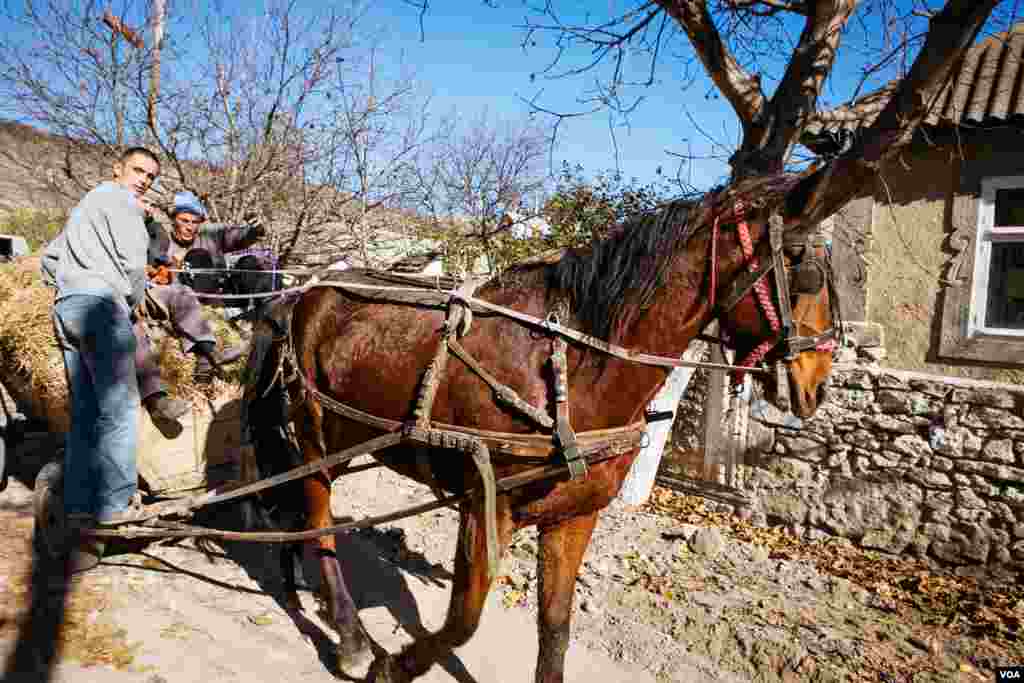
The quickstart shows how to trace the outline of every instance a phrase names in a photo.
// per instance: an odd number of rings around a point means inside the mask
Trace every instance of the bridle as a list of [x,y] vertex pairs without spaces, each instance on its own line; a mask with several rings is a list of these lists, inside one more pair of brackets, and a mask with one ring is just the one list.
[[[787,236],[782,218],[776,213],[769,218],[769,240],[754,248],[743,202],[737,201],[730,214],[719,214],[713,223],[710,250],[710,320],[718,319],[731,310],[753,290],[757,305],[774,334],[762,342],[736,364],[742,368],[750,368],[774,356],[779,408],[787,412],[790,408],[788,374],[791,364],[800,353],[811,350],[831,353],[842,341],[842,319],[835,287],[830,252],[824,236],[819,232],[793,238]],[[831,327],[808,335],[799,333],[800,326],[811,327],[801,320],[793,321],[791,297],[793,291],[792,280],[807,269],[814,269],[821,279],[820,288],[828,287]],[[731,283],[729,292],[718,300],[718,268],[717,247],[723,221],[735,223],[746,269]],[[702,339],[732,347],[732,342],[721,335],[717,338],[699,334]],[[741,386],[745,371],[740,369],[733,372],[733,386]],[[768,278],[769,273],[773,276],[778,301],[773,303]],[[786,252],[792,254],[793,267],[786,267]],[[825,256],[819,257],[816,252],[823,247]]]

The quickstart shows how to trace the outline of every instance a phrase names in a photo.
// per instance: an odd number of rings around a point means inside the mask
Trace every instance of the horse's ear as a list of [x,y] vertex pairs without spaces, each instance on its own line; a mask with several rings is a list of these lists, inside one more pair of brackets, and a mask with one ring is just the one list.
[[797,294],[816,294],[821,291],[825,283],[825,274],[821,265],[812,260],[806,260],[793,268],[791,272],[791,287],[793,292]]

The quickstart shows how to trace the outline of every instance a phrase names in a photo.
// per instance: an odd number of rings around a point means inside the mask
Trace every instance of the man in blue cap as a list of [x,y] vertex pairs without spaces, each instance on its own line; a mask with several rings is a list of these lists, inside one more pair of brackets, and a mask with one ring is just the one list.
[[197,293],[217,293],[224,278],[214,274],[170,273],[166,267],[180,269],[186,265],[197,268],[226,269],[225,254],[247,248],[264,236],[264,229],[257,223],[235,226],[207,223],[207,212],[198,198],[190,191],[176,193],[170,215],[174,223],[170,236],[157,226],[150,225],[149,259],[151,276],[150,295],[168,312],[171,324],[182,335],[184,351],[196,354],[195,380],[200,383],[209,382],[216,366],[237,360],[244,352],[239,348],[231,348],[218,355],[215,348],[216,340],[209,322],[203,317]]

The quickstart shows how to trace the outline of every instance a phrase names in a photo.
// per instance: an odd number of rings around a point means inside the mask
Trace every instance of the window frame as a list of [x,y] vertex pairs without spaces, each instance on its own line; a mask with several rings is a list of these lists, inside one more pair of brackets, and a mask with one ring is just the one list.
[[978,337],[1024,339],[1024,329],[989,327],[985,325],[987,310],[992,253],[992,244],[996,242],[1024,242],[1024,226],[995,226],[996,195],[999,190],[1012,189],[1024,189],[1024,175],[1007,175],[1003,176],[989,176],[981,178],[981,192],[978,198],[978,210],[975,232],[973,280],[971,290],[966,335],[968,339]]

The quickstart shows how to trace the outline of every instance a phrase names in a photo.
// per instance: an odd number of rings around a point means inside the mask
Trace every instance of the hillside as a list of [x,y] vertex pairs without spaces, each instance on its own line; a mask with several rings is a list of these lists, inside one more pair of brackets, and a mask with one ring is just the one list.
[[[111,162],[97,147],[49,134],[27,125],[10,121],[0,121],[0,224],[9,221],[15,212],[34,211],[58,212],[70,209],[91,185],[108,176]],[[420,238],[431,221],[412,212],[384,209],[375,211],[362,222],[349,218],[354,207],[326,188],[313,188],[322,196],[329,197],[341,220],[324,221],[303,227],[290,250],[289,266],[324,266],[343,259],[354,265],[385,266],[404,257],[437,250],[437,243]],[[278,237],[267,244],[283,249],[291,245],[296,232],[294,212],[285,206],[271,207],[268,223],[269,232]],[[165,169],[164,188],[175,188],[181,185],[177,169]],[[196,177],[210,176],[210,165],[196,163]],[[75,177],[89,179],[87,185],[80,185],[69,178],[68,168]],[[300,190],[289,191],[286,187],[284,197],[299,195]],[[166,201],[171,193],[167,190],[161,200]],[[186,163],[183,167],[187,173],[192,167]]]

